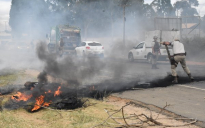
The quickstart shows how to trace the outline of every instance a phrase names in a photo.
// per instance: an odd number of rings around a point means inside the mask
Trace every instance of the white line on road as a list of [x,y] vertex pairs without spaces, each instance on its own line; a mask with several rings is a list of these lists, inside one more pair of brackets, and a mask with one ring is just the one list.
[[194,87],[183,85],[177,85],[180,86],[190,88],[200,90],[205,91],[205,89],[201,89],[201,88]]

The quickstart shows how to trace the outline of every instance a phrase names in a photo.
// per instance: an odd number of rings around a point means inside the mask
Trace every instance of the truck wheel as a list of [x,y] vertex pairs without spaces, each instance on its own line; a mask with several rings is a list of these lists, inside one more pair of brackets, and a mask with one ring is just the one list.
[[152,63],[152,55],[150,53],[148,56],[147,54],[147,59],[148,63]]
[[133,54],[131,53],[129,53],[128,58],[130,62],[133,62],[134,60]]

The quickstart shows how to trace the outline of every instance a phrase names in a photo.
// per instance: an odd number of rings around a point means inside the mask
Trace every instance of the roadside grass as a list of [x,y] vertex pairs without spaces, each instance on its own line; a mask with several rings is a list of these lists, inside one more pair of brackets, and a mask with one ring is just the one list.
[[13,110],[3,110],[0,114],[0,126],[4,126],[4,128],[38,128],[48,128],[46,127],[55,128],[89,128],[98,124],[102,123],[108,116],[106,112],[105,113],[104,108],[113,109],[117,109],[112,105],[108,105],[106,102],[94,100],[95,99],[89,99],[89,104],[94,104],[96,105],[92,105],[85,108],[81,108],[74,110],[62,110],[46,109],[46,108],[36,112],[31,113],[23,109]]
[[16,74],[2,75],[0,77],[0,87],[5,86],[12,83],[13,82],[18,78],[18,73],[14,73]]
[[[107,104],[106,102],[93,99],[88,99],[89,102],[85,102],[87,107],[84,107],[73,110],[58,110],[49,108],[45,108],[33,113],[29,112],[23,108],[15,110],[11,110],[3,109],[0,113],[0,126],[2,126],[5,128],[48,128],[46,127],[55,128],[89,128],[98,124],[102,123],[108,116],[106,112],[105,113],[104,108],[112,109],[116,109],[116,106]],[[6,87],[15,82],[20,78],[21,81],[31,77],[32,76],[27,76],[24,71],[15,71],[13,72],[7,73],[0,75],[0,87]],[[10,95],[0,95],[0,105],[4,105],[11,98],[12,94],[8,94]],[[85,100],[87,99],[83,99],[81,100]]]
[[20,71],[9,69],[3,69],[5,70],[1,70],[0,73],[0,87],[1,87],[14,84],[20,84],[24,83],[29,80],[31,79],[34,80],[32,79],[36,80],[37,78],[32,77],[34,76],[28,76],[25,74],[25,70],[18,70]]
[[1,72],[0,75],[0,87],[5,86],[11,84],[15,83],[13,82],[16,81],[18,78],[23,77],[24,77],[24,71],[20,70],[22,71],[18,71],[9,69],[5,69],[0,71]]

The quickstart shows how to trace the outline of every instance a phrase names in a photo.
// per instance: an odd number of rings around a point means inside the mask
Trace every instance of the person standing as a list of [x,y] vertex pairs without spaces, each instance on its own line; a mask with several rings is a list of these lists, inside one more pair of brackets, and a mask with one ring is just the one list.
[[64,48],[64,43],[63,38],[60,38],[59,45],[60,45],[59,48],[59,55],[62,56],[64,51],[64,50],[63,46]]
[[160,50],[161,44],[157,41],[158,37],[156,36],[153,37],[154,41],[153,40],[154,44],[152,48],[152,69],[158,69],[157,65],[157,61],[160,54]]
[[180,62],[181,65],[183,69],[187,74],[191,81],[195,80],[194,79],[192,76],[190,71],[186,64],[186,62],[185,58],[186,54],[183,43],[181,43],[179,39],[175,39],[175,41],[173,42],[160,42],[161,44],[166,45],[171,45],[173,47],[173,51],[174,57],[171,63],[171,68],[173,78],[174,76],[174,80],[171,82],[176,84],[177,82],[178,84],[178,76],[176,70],[176,68],[179,62]]

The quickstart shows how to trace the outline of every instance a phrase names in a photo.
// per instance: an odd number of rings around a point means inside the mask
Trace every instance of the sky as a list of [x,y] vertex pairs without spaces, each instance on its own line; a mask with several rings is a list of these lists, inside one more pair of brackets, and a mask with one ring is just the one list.
[[[5,30],[5,28],[9,29],[8,20],[9,22],[9,13],[11,5],[11,0],[0,0],[0,31]],[[197,11],[198,11],[200,16],[204,16],[205,14],[205,6],[204,8],[205,4],[205,0],[198,0],[200,5],[199,6],[198,8],[197,6]],[[150,4],[153,0],[144,0],[146,4],[147,3]],[[177,1],[179,0],[171,0],[172,4],[173,4]]]

